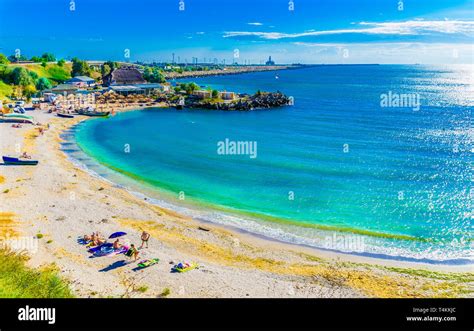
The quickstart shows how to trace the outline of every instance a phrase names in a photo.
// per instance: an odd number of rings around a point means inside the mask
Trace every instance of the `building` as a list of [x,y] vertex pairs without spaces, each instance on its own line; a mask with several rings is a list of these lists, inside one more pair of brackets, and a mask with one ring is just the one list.
[[71,84],[60,84],[55,87],[43,91],[43,94],[49,93],[65,95],[73,94],[77,93],[79,89],[78,87]]
[[79,87],[92,87],[96,85],[96,81],[92,78],[85,76],[77,76],[70,79],[65,82],[66,84],[70,84]]
[[123,85],[110,85],[109,89],[119,94],[124,95],[135,94],[139,94],[148,95],[163,91],[163,85],[159,84],[156,84],[150,83],[148,84]]
[[229,92],[223,91],[225,92],[219,92],[219,97],[224,100],[235,100],[236,98],[236,94],[233,92]]
[[212,96],[212,91],[206,90],[197,90],[193,92],[192,95],[196,96],[201,99],[211,98]]
[[131,67],[121,67],[114,70],[103,78],[103,83],[105,86],[120,85],[126,85],[145,84],[146,82],[143,77],[141,72],[135,68]]
[[272,66],[276,64],[275,63],[272,59],[270,55],[268,61],[266,61],[266,65],[268,66]]

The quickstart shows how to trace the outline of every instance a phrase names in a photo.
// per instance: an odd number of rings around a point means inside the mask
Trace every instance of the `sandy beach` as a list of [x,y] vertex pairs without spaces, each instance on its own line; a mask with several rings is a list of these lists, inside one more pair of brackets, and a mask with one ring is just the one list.
[[[50,126],[43,134],[39,134],[38,126],[26,125],[13,129],[9,123],[0,123],[0,151],[2,155],[16,155],[25,151],[41,163],[34,167],[0,166],[0,216],[2,237],[32,238],[40,234],[42,238],[35,240],[38,247],[30,252],[30,266],[37,267],[53,264],[70,285],[77,297],[160,297],[169,290],[169,297],[196,297],[203,298],[226,297],[405,297],[471,297],[474,277],[471,266],[440,266],[366,258],[327,252],[267,240],[215,225],[203,224],[196,220],[156,206],[103,179],[95,177],[72,164],[60,149],[60,133],[86,118],[63,119],[39,110],[31,113],[43,127]],[[160,258],[159,264],[135,272],[136,262],[131,262],[124,256],[91,258],[85,246],[78,243],[77,238],[97,230],[106,235],[118,231],[127,231],[126,240],[139,246],[141,230],[151,233],[149,248],[140,249],[140,258]],[[170,272],[172,265],[184,261],[199,263],[199,268],[182,274]]]

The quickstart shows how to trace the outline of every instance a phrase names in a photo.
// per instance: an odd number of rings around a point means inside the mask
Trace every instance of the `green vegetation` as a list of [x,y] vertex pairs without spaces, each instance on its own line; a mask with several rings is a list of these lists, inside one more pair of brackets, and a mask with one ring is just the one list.
[[5,64],[5,65],[10,63],[10,62],[7,57],[3,54],[0,54],[0,64]]
[[139,287],[135,290],[138,292],[144,293],[148,290],[148,286],[143,285]]
[[13,87],[10,85],[0,80],[0,97],[3,96],[7,96],[12,95],[13,91]]
[[20,54],[16,54],[14,55],[10,55],[8,58],[8,60],[11,62],[26,61],[29,59],[25,56]]
[[[199,85],[193,82],[189,83],[182,83],[179,85],[179,89],[183,91],[186,91],[187,94],[192,94],[194,91],[199,90]],[[176,92],[176,89],[175,90]]]
[[15,56],[10,56],[14,59],[11,64],[5,56],[6,55],[0,54],[0,98],[6,97],[9,98],[23,98],[29,99],[39,91],[50,88],[55,85],[63,82],[71,77],[71,65],[62,60],[57,63],[47,63],[55,60],[55,56],[49,53],[45,53],[40,57],[33,57],[31,58],[39,63],[33,63],[21,64],[17,62]]
[[27,257],[2,249],[0,251],[0,298],[72,298],[73,295],[67,283],[58,276],[54,266],[50,266],[37,271],[26,266]]
[[120,65],[116,62],[110,61],[106,61],[101,67],[101,73],[102,77],[106,76],[107,75],[112,71],[115,69],[120,67]]
[[79,76],[91,76],[93,70],[92,69],[87,63],[85,60],[81,60],[76,57],[72,59],[72,77]]
[[165,82],[165,78],[161,71],[157,68],[156,67],[150,68],[152,67],[146,67],[144,70],[143,76],[146,81],[153,83],[163,83]]
[[51,82],[45,77],[42,77],[38,79],[36,83],[36,88],[39,90],[43,90],[51,88],[52,86]]
[[36,235],[37,240],[38,239],[39,239],[43,238],[43,234],[39,233]]
[[212,90],[212,98],[214,99],[218,98],[219,94],[220,93],[216,90]]
[[170,295],[171,294],[171,290],[168,288],[164,288],[161,294],[160,293],[160,297],[166,297]]

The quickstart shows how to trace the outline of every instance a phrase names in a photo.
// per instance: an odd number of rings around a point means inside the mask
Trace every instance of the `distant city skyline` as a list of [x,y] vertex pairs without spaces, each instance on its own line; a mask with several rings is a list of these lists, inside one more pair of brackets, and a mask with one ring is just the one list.
[[351,63],[472,63],[474,55],[474,1],[458,0],[379,0],[322,0],[318,1],[304,0],[229,0],[225,1],[213,0],[138,0],[134,1],[120,0],[0,0],[0,52],[10,56],[18,49],[28,57],[50,51],[60,58],[78,57],[93,60],[160,62],[192,62],[255,64],[265,64],[270,55],[276,64],[293,63],[325,63],[330,64]]

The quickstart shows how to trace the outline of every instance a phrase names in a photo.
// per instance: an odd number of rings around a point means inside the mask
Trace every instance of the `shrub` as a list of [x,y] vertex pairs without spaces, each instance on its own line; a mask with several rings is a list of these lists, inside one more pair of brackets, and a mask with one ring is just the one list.
[[38,270],[32,269],[26,266],[27,256],[18,254],[4,249],[0,249],[0,298],[72,298],[73,295],[67,283],[58,276],[56,271],[52,266]]
[[171,294],[171,290],[168,288],[164,288],[161,294],[159,295],[162,297],[166,297],[170,295]]

